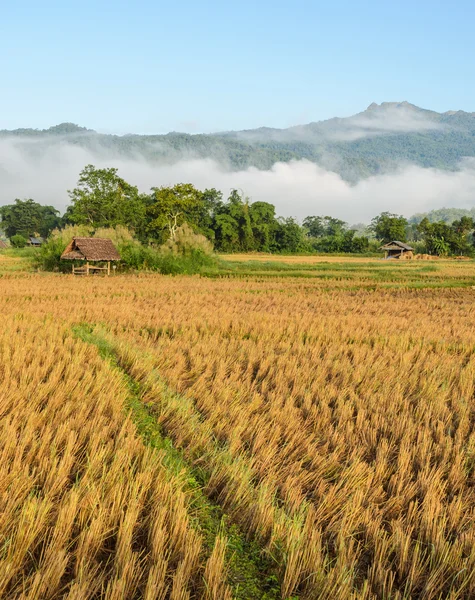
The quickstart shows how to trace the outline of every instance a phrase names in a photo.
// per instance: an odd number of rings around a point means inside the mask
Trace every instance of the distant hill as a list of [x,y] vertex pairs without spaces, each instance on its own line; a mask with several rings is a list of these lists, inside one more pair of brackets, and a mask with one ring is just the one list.
[[182,159],[195,158],[211,158],[234,170],[245,169],[252,166],[261,169],[270,169],[275,162],[306,159],[339,174],[346,180],[353,183],[370,176],[390,172],[406,164],[455,171],[464,157],[475,157],[475,114],[462,111],[451,111],[440,113],[420,108],[407,102],[386,102],[379,105],[374,103],[364,111],[348,118],[337,118],[283,129],[265,128],[243,131],[193,135],[174,132],[163,135],[127,135],[121,136],[104,134],[70,123],[63,123],[45,130],[23,129],[0,131],[0,139],[13,139],[29,153],[40,153],[48,147],[60,144],[71,144],[112,159],[116,157],[143,158],[152,163],[174,163]]
[[434,209],[428,212],[415,214],[408,220],[412,223],[416,224],[421,222],[423,218],[427,218],[431,222],[437,222],[442,221],[450,224],[454,221],[466,216],[475,219],[475,208],[468,209],[454,208],[442,208],[438,209]]

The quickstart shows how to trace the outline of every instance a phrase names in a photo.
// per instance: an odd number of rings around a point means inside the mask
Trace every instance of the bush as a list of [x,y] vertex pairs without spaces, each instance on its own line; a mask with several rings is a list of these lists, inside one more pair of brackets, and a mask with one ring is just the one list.
[[196,274],[201,272],[206,268],[212,268],[216,266],[216,261],[214,257],[198,249],[194,249],[181,254],[175,254],[171,252],[163,252],[161,248],[159,249],[148,246],[143,246],[136,242],[130,242],[120,246],[119,251],[121,255],[123,265],[129,269],[158,271],[163,274],[169,274],[173,275],[182,274]]
[[23,236],[19,234],[16,234],[10,238],[11,245],[15,248],[23,248],[27,246],[28,242],[28,240]]
[[100,228],[95,231],[94,236],[97,238],[110,239],[113,243],[116,248],[118,248],[122,245],[130,242],[134,242],[134,238],[131,232],[125,226],[118,225],[114,228]]
[[161,254],[158,269],[163,274],[169,274],[173,275],[182,274],[198,274],[207,268],[212,268],[216,266],[216,259],[200,250],[195,249],[186,254],[181,255],[167,254]]
[[157,271],[163,274],[175,275],[182,274],[197,274],[208,268],[212,268],[217,265],[216,260],[212,253],[213,249],[212,243],[203,235],[195,233],[191,227],[186,223],[176,229],[174,239],[170,238],[167,242],[158,248],[141,246],[138,242],[128,242],[119,247],[123,262],[127,267],[137,269],[147,269]]
[[195,233],[191,227],[186,223],[176,229],[174,238],[170,238],[166,243],[162,245],[160,249],[162,253],[166,254],[181,255],[191,255],[197,251],[198,251],[205,255],[211,255],[213,251],[213,245],[204,235]]

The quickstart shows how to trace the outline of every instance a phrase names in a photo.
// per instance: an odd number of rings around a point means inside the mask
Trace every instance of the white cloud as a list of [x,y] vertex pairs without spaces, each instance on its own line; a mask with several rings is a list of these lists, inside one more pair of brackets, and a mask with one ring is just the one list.
[[153,165],[140,158],[127,159],[88,152],[80,147],[65,143],[45,148],[36,144],[25,144],[18,141],[5,140],[0,142],[0,205],[11,203],[16,198],[30,197],[44,204],[51,204],[63,211],[68,203],[67,189],[74,187],[81,169],[89,162],[98,166],[115,166],[126,180],[138,186],[141,191],[148,191],[152,186],[171,185],[180,182],[191,182],[200,188],[215,187],[222,190],[226,196],[232,188],[239,188],[254,201],[266,201],[275,204],[279,215],[301,218],[311,214],[328,214],[352,222],[368,221],[375,215],[386,210],[410,216],[415,213],[442,207],[471,207],[475,205],[475,160],[464,161],[459,172],[449,172],[412,166],[401,167],[398,172],[372,177],[351,186],[338,175],[305,160],[286,163],[276,163],[271,170],[263,171],[253,168],[237,172],[226,170],[211,160],[182,160],[172,165]]

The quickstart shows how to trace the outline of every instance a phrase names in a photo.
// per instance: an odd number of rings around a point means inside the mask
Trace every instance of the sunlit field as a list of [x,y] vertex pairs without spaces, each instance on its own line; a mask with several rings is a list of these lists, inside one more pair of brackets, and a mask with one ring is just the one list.
[[381,261],[381,257],[369,256],[371,257],[352,255],[348,256],[319,254],[317,255],[283,255],[263,253],[236,253],[234,254],[222,254],[222,258],[228,261],[238,262],[253,261],[292,264],[312,264],[324,262],[337,263],[350,263],[354,262],[361,263],[373,263]]
[[32,272],[27,259],[0,252],[0,599],[168,599],[172,600],[331,599],[472,599],[475,591],[475,262],[449,261],[394,263],[374,259],[280,258],[271,269],[244,256],[207,277],[168,277],[152,274],[82,277]]
[[375,257],[339,256],[318,255],[314,256],[290,256],[262,254],[222,255],[223,263],[218,273],[210,273],[210,276],[217,276],[275,278],[292,278],[321,279],[321,285],[327,289],[346,287],[374,289],[390,288],[465,287],[474,284],[475,261],[450,259],[401,261],[395,260],[384,260]]

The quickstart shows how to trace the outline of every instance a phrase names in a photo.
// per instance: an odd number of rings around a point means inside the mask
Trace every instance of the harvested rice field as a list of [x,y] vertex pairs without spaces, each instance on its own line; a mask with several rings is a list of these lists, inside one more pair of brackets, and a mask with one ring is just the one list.
[[475,263],[391,264],[375,261],[277,262],[272,269],[244,260],[228,263],[214,277],[167,277],[153,274],[81,277],[30,272],[23,260],[0,254],[0,599],[294,600],[432,599],[467,600],[475,597],[475,271]]

